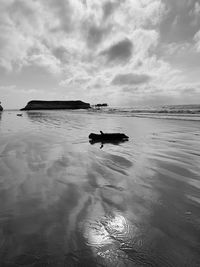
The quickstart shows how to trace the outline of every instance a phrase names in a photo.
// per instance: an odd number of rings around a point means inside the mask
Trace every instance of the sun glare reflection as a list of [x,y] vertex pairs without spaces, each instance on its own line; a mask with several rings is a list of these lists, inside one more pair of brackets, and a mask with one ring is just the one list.
[[111,238],[109,234],[106,230],[104,226],[100,223],[94,222],[89,222],[87,226],[86,227],[85,237],[89,246],[100,247],[104,246],[108,244],[111,244],[113,240]]
[[118,257],[122,257],[123,252],[120,248],[121,245],[129,241],[133,237],[133,233],[129,233],[133,231],[133,227],[130,226],[126,218],[122,215],[118,213],[114,213],[113,215],[105,216],[101,218],[97,221],[92,221],[85,223],[84,234],[85,240],[86,238],[87,245],[91,247],[93,252],[98,256],[109,262],[114,260],[114,261],[118,259]]
[[104,225],[106,227],[107,231],[115,232],[118,233],[116,232],[123,233],[125,231],[127,223],[127,220],[121,215],[117,214],[112,218],[108,218],[110,219],[106,221]]

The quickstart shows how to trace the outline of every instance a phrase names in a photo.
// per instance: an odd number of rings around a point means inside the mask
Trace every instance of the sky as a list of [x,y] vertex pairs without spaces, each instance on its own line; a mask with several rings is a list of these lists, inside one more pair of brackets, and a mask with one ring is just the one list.
[[29,100],[81,100],[93,104],[105,102],[112,106],[138,106],[174,104],[194,104],[200,103],[200,0],[48,0],[0,0],[0,100],[4,108],[22,108]]

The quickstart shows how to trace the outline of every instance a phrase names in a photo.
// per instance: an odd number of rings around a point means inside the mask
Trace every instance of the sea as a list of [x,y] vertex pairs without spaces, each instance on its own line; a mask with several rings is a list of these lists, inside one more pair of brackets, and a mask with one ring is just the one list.
[[199,121],[200,119],[200,105],[194,104],[192,105],[170,105],[152,106],[148,106],[140,107],[142,106],[134,107],[112,107],[94,108],[92,111],[104,112],[114,114],[119,114],[123,115],[124,114],[127,116],[138,117],[159,118],[171,119],[186,120],[195,120]]
[[[126,108],[110,107],[86,110],[48,110],[28,111],[6,110],[0,113],[0,266],[5,267],[83,266],[88,267],[102,266],[115,267],[137,266],[174,267],[200,267],[200,105],[173,106],[136,108]],[[106,133],[119,132],[129,136],[129,140],[124,142],[92,143],[88,137],[90,133],[99,133],[100,130]]]

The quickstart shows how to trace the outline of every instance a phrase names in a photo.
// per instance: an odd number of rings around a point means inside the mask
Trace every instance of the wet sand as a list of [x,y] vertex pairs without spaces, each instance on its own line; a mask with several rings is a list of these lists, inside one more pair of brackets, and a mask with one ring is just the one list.
[[[119,115],[72,111],[61,111],[23,112],[23,117],[16,117],[17,112],[4,111],[0,119],[0,266],[53,266],[181,266],[200,266],[200,145],[200,122],[144,118],[136,118]],[[118,144],[104,144],[102,148],[100,142],[92,145],[88,142],[88,136],[90,132],[99,132],[99,130],[106,132],[123,132],[129,136],[129,142]]]

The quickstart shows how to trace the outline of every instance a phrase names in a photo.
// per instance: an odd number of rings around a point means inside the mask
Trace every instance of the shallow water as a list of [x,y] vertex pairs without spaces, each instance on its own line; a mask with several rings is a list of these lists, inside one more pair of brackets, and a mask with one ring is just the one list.
[[[200,126],[199,122],[189,121],[126,117],[121,115],[74,111],[52,111],[24,112],[22,117],[16,117],[17,112],[6,111],[1,114],[0,127],[0,266],[93,266],[196,266],[200,266]],[[100,130],[107,132],[123,132],[130,137],[130,141],[119,144],[103,144],[102,149],[100,142],[92,145],[88,142],[88,136],[90,132],[96,132]]]

